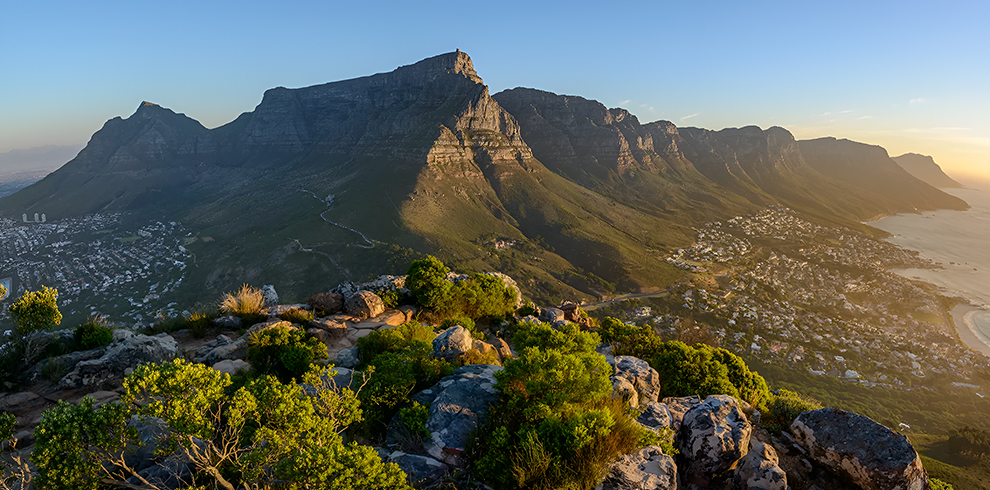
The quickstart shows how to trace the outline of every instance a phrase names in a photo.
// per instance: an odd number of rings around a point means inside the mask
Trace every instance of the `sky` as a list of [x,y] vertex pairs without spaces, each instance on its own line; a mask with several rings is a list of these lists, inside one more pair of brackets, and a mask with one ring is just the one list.
[[619,1],[381,2],[203,0],[60,2],[37,0],[0,2],[0,152],[51,145],[83,145],[110,117],[129,117],[143,100],[155,102],[215,128],[256,107],[266,89],[277,86],[300,87],[384,72],[457,48],[468,53],[492,93],[519,86],[599,100],[609,107],[625,107],[644,123],[664,118],[678,125],[717,129],[750,125],[785,127],[800,139],[830,136],[881,145],[893,156],[908,152],[931,155],[954,178],[990,176],[990,2],[838,1],[823,2]]

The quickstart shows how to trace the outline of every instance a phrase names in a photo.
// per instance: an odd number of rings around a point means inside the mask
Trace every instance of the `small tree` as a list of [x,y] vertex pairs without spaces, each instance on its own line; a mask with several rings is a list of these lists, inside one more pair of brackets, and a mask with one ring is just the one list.
[[9,309],[18,325],[18,329],[21,334],[27,334],[40,330],[47,330],[61,323],[62,316],[57,307],[58,290],[43,285],[41,291],[26,291]]
[[407,274],[406,286],[421,306],[434,309],[441,308],[449,302],[452,287],[451,283],[446,281],[446,277],[450,270],[436,257],[429,255],[424,258],[414,261],[410,264]]

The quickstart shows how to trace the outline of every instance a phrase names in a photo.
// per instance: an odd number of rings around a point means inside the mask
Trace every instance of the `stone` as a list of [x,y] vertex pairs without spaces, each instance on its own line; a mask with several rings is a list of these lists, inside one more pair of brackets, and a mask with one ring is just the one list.
[[583,310],[576,303],[569,301],[564,301],[558,308],[564,312],[564,319],[571,322],[577,323],[581,323],[583,319]]
[[433,341],[433,357],[443,359],[449,362],[454,362],[463,354],[473,348],[474,344],[474,340],[471,336],[470,331],[461,326],[457,325],[449,328],[438,335]]
[[779,459],[776,452],[772,446],[759,442],[754,442],[748,453],[738,461],[733,477],[733,490],[787,490],[787,474],[779,465]]
[[542,310],[539,317],[539,321],[546,323],[551,323],[558,321],[565,321],[564,312],[558,308],[551,307]]
[[204,357],[202,363],[213,366],[212,365],[225,360],[242,359],[247,356],[248,342],[249,336],[245,335],[235,341],[222,345],[218,346],[213,349]]
[[357,347],[340,350],[335,359],[335,366],[352,369],[359,363],[359,348]]
[[690,396],[688,397],[669,397],[662,400],[663,404],[667,407],[671,417],[671,427],[675,432],[679,433],[684,415],[691,409],[701,403],[699,396]]
[[405,305],[397,307],[397,309],[402,312],[406,315],[406,322],[412,321],[416,316],[419,310],[417,306],[411,305]]
[[386,323],[372,320],[365,320],[360,322],[359,322],[352,325],[351,328],[361,330],[377,330],[387,325]]
[[312,307],[307,304],[298,303],[296,304],[282,305],[278,305],[269,309],[269,316],[278,316],[291,311],[292,310],[297,310],[311,311]]
[[614,367],[615,361],[615,357],[613,353],[613,347],[609,344],[601,344],[596,347],[596,352],[604,357],[605,357],[607,363]]
[[324,315],[333,314],[338,312],[343,308],[344,300],[343,295],[339,293],[327,292],[322,292],[311,295],[305,302],[312,306],[314,310]]
[[468,442],[469,435],[483,425],[486,420],[491,404],[497,402],[500,393],[494,388],[496,381],[494,374],[503,368],[490,365],[467,365],[455,369],[453,374],[442,379],[431,389],[429,417],[426,423],[426,428],[431,434],[425,444],[427,454],[436,459],[452,466],[461,467],[465,462],[462,455]]
[[274,286],[272,285],[263,285],[261,289],[262,294],[264,297],[263,308],[273,308],[279,306],[279,298]]
[[917,453],[907,438],[863,415],[832,408],[825,408],[801,413],[789,428],[795,440],[805,448],[816,463],[846,477],[865,490],[920,490],[928,488],[928,476]]
[[18,410],[22,407],[40,398],[38,394],[28,391],[6,395],[0,398],[0,409],[8,411],[13,411]]
[[490,352],[495,354],[498,358],[498,352],[495,347],[491,344],[482,340],[474,339],[472,345],[473,349],[477,350],[480,354],[484,355]]
[[657,401],[660,393],[660,375],[646,361],[630,356],[619,356],[615,358],[614,368],[615,372],[611,377],[614,389],[613,393],[628,400],[631,406],[635,408]]
[[380,297],[374,293],[369,291],[358,291],[347,298],[344,308],[347,314],[364,319],[375,317],[383,313],[385,309]]
[[393,309],[387,309],[381,314],[374,317],[371,321],[379,322],[393,326],[397,326],[407,322],[407,315],[401,311]]
[[212,368],[223,373],[233,375],[240,371],[247,371],[251,369],[251,364],[241,359],[226,359],[218,362],[212,365]]
[[672,428],[672,416],[670,411],[666,404],[654,401],[646,404],[642,412],[637,419],[640,424],[653,429],[668,428]]
[[673,458],[665,454],[659,446],[648,446],[634,453],[625,455],[611,466],[608,474],[596,490],[678,490],[678,470]]
[[491,343],[499,354],[500,361],[504,362],[508,359],[513,358],[513,354],[510,347],[506,341],[501,338],[496,337],[492,339]]
[[540,319],[535,316],[531,315],[527,315],[519,320],[519,323],[541,323]]
[[171,360],[179,355],[177,341],[165,333],[153,336],[139,335],[122,336],[122,340],[112,343],[101,358],[79,362],[74,369],[59,381],[59,388],[95,388],[118,385],[122,381],[127,369],[132,369],[143,363],[156,363]]
[[451,469],[450,466],[430,457],[405,453],[400,451],[396,451],[387,456],[387,462],[395,463],[406,473],[408,483],[420,489],[437,482],[449,473]]
[[681,468],[685,483],[705,488],[709,485],[713,476],[723,473],[748,452],[753,427],[747,419],[737,400],[729,395],[711,395],[702,402],[689,410],[684,416],[680,430],[680,451],[687,464]]
[[241,327],[242,321],[240,317],[232,315],[217,317],[213,321],[214,324],[221,328],[228,329],[236,329]]

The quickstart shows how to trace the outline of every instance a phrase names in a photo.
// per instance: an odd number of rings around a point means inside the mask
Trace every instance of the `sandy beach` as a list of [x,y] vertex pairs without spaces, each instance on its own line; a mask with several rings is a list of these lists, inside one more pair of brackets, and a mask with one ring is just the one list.
[[971,305],[958,305],[950,312],[957,331],[962,341],[970,348],[990,357],[990,343],[984,340],[986,336],[979,333],[975,327],[972,320],[972,315],[982,309]]

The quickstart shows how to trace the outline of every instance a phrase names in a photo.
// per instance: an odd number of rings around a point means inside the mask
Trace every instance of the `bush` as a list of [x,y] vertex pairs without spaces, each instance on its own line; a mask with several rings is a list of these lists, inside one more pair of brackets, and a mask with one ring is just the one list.
[[243,284],[240,290],[235,293],[226,293],[219,305],[220,310],[224,313],[230,315],[246,316],[253,317],[261,314],[264,304],[264,295],[261,291],[246,284]]
[[787,431],[797,416],[806,411],[819,409],[823,406],[816,400],[785,389],[780,389],[776,395],[771,394],[770,398],[761,420],[768,429],[775,432]]
[[367,365],[374,368],[374,373],[359,395],[366,414],[365,432],[373,436],[381,436],[398,408],[410,401],[409,396],[417,391],[433,386],[442,378],[452,373],[454,367],[446,361],[432,357],[432,346],[423,342],[413,341],[406,347],[397,351],[386,351],[375,356]]
[[929,481],[931,490],[952,490],[955,488],[950,484],[935,478],[931,478]]
[[423,343],[432,348],[432,341],[436,338],[436,334],[431,327],[414,321],[405,323],[391,329],[374,331],[365,337],[358,339],[357,343],[360,354],[360,358],[365,360],[357,368],[362,369],[372,360],[380,354],[387,352],[399,352],[409,348],[416,343]]
[[471,318],[496,317],[503,317],[511,315],[514,311],[517,297],[514,289],[506,287],[501,278],[493,275],[483,274],[472,274],[468,280],[460,281],[451,288],[451,308],[456,315],[465,315]]
[[472,338],[480,340],[485,340],[485,335],[478,330],[475,323],[471,318],[463,317],[457,317],[453,318],[447,318],[442,321],[437,328],[439,331],[443,331],[451,327],[460,325],[471,333]]
[[387,291],[380,291],[375,293],[382,301],[385,308],[395,308],[399,306],[404,298],[401,293],[397,290],[391,290]]
[[603,342],[610,343],[617,342],[624,343],[629,341],[632,337],[641,332],[642,328],[650,328],[648,327],[640,327],[633,325],[628,325],[617,319],[612,317],[606,317],[601,323],[599,333]]
[[300,329],[281,324],[262,330],[251,335],[248,342],[247,359],[260,374],[273,374],[284,382],[299,377],[308,370],[313,361],[327,359],[328,355],[327,346],[315,338],[308,336]]
[[450,271],[440,260],[428,254],[425,258],[413,261],[410,265],[407,272],[406,286],[419,305],[433,309],[440,309],[449,303],[452,284],[445,280]]
[[78,326],[74,332],[74,340],[77,346],[83,350],[87,350],[106,345],[112,342],[113,338],[113,332],[111,328],[102,324],[96,319]]
[[38,330],[48,330],[61,323],[62,316],[57,307],[58,290],[43,285],[41,290],[35,292],[27,291],[15,302],[8,307],[18,328],[18,332],[25,335]]
[[295,308],[291,308],[281,313],[278,317],[282,320],[302,325],[306,325],[310,321],[314,320],[314,312],[301,308],[297,307]]
[[459,357],[458,361],[460,365],[472,365],[476,364],[502,366],[498,354],[495,350],[490,350],[483,353],[476,349],[470,349]]
[[537,316],[537,311],[536,307],[532,301],[526,301],[522,307],[516,312],[519,316],[525,317],[526,316]]
[[557,329],[546,323],[523,322],[518,324],[513,339],[515,345],[519,350],[528,347],[536,347],[543,350],[552,349],[565,353],[588,352],[595,352],[596,347],[602,342],[599,335],[595,333],[582,331],[577,324],[569,323]]

